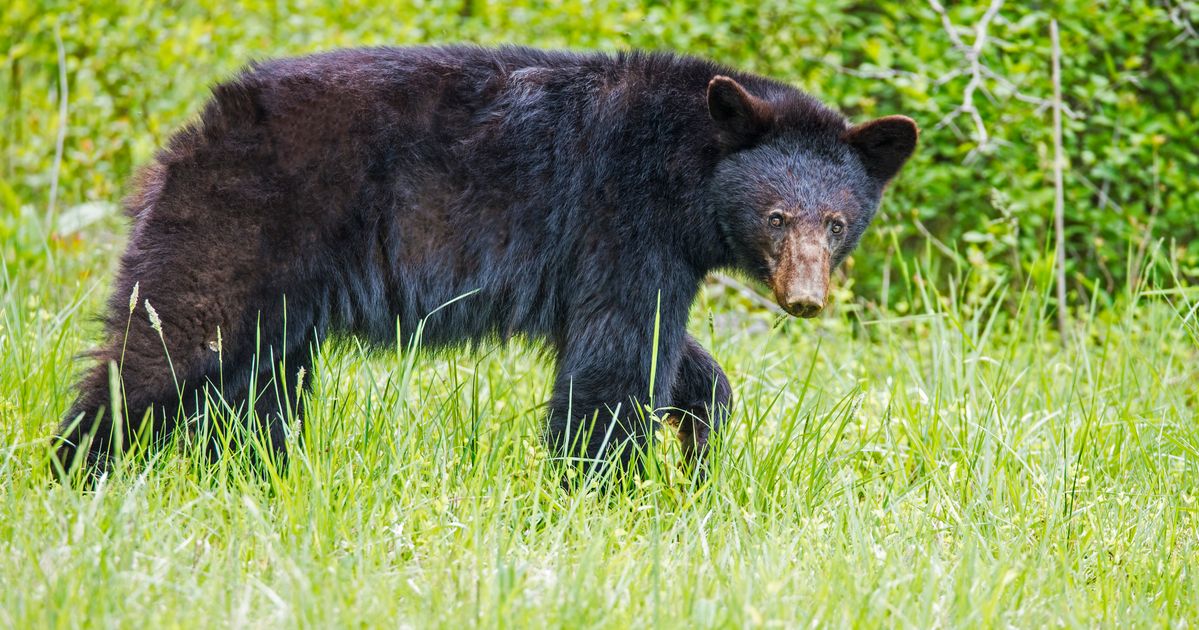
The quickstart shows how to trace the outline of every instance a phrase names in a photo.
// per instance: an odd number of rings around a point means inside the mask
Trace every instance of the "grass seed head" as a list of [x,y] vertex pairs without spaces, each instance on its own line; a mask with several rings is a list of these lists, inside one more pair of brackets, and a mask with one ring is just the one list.
[[151,327],[162,336],[162,326],[160,317],[147,298],[144,304],[148,314]]

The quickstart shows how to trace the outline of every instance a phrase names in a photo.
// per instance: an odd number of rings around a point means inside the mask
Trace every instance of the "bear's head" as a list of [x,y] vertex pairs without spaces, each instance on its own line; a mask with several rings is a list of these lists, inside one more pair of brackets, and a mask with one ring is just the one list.
[[813,317],[825,307],[831,271],[853,250],[877,210],[884,189],[913,152],[919,134],[913,119],[893,115],[854,126],[805,95],[787,92],[778,99],[758,98],[731,77],[715,76],[707,86],[708,111],[725,151],[712,180],[709,198],[736,266],[769,284],[779,305],[793,316]]

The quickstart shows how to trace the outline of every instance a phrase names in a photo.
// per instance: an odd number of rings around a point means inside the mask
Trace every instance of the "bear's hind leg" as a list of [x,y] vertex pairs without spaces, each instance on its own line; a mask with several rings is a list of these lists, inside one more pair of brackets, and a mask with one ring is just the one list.
[[[58,431],[55,462],[62,473],[77,465],[93,477],[109,469],[112,457],[127,449],[135,436],[146,436],[151,447],[169,439],[181,420],[204,416],[206,401],[218,393],[230,409],[245,414],[250,399],[258,413],[258,424],[276,455],[285,449],[283,418],[290,397],[295,396],[299,367],[308,366],[311,349],[323,332],[325,318],[321,316],[318,287],[291,281],[259,258],[259,248],[229,241],[228,235],[202,228],[185,233],[155,224],[152,218],[138,224],[123,259],[106,318],[105,341],[95,355],[98,360],[79,383],[76,399]],[[119,415],[112,413],[110,364],[119,370]],[[303,288],[288,296],[288,287]]]
[[[169,281],[169,264],[148,270],[135,279],[127,264],[118,278],[116,293],[109,304],[104,343],[93,355],[97,360],[77,386],[77,397],[62,422],[57,438],[56,463],[63,473],[78,465],[91,476],[107,471],[113,458],[128,449],[135,439],[146,439],[151,447],[168,440],[182,416],[195,409],[204,384],[217,367],[217,354],[210,346],[216,343],[218,322],[208,312],[192,307],[200,297]],[[215,296],[206,294],[202,300],[212,300]],[[126,263],[132,258],[127,252]]]

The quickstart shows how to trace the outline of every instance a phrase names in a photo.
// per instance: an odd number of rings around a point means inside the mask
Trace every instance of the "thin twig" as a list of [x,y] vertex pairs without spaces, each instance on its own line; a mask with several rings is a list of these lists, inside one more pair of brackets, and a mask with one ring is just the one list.
[[65,48],[61,36],[60,29],[56,26],[54,34],[58,53],[59,79],[59,120],[54,161],[52,171],[51,187],[48,212],[51,226],[56,218],[58,189],[67,128],[68,112],[68,87]]
[[965,262],[957,253],[943,242],[935,237],[927,227],[917,218],[913,217],[914,225],[921,234],[923,236],[944,255],[953,260],[959,265]]
[[1077,172],[1072,174],[1075,179],[1080,182],[1099,197],[1100,203],[1097,210],[1101,212],[1109,205],[1118,212],[1122,214],[1126,212],[1123,206],[1109,196],[1108,191],[1110,180],[1105,180],[1102,187],[1098,186],[1083,174]]
[[842,65],[817,56],[809,55],[804,55],[800,58],[807,62],[823,64],[839,73],[860,78],[889,80],[899,78],[920,79],[922,75],[914,72],[889,68],[879,68],[875,69],[863,68],[855,68]]
[[1173,48],[1185,41],[1189,39],[1199,39],[1199,34],[1196,30],[1189,15],[1183,17],[1182,13],[1188,10],[1180,4],[1176,6],[1171,6],[1168,15],[1170,22],[1181,29],[1180,33],[1167,44],[1168,47]]
[[1153,230],[1158,213],[1161,206],[1159,185],[1159,166],[1157,148],[1153,149],[1153,160],[1151,198],[1148,215],[1148,219],[1144,229],[1144,234],[1138,246],[1137,251],[1128,270],[1128,286],[1131,294],[1135,294],[1140,282],[1142,267],[1152,236]]
[[1060,47],[1057,20],[1052,20],[1050,26],[1052,49],[1053,116],[1054,162],[1053,166],[1055,191],[1054,204],[1054,222],[1056,237],[1056,269],[1057,319],[1060,337],[1064,345],[1067,341],[1067,312],[1065,277],[1064,198],[1063,172],[1064,164],[1062,145],[1062,120],[1060,65]]
[[[981,72],[989,79],[1007,89],[1012,97],[1019,101],[1037,106],[1038,113],[1053,106],[1052,100],[1025,94],[1010,80],[987,67],[982,65]],[[1081,114],[1075,111],[1066,104],[1062,102],[1062,112],[1071,119],[1081,118]]]
[[962,102],[937,123],[936,128],[942,127],[958,115],[967,114],[973,121],[980,149],[989,143],[990,137],[981,115],[974,102],[974,94],[983,84],[984,75],[981,61],[982,51],[988,40],[988,28],[1003,4],[1003,0],[993,0],[978,22],[974,26],[974,39],[971,46],[966,46],[957,32],[957,27],[952,23],[944,6],[937,0],[928,0],[929,4],[940,17],[943,28],[953,45],[961,51],[968,65],[966,71],[958,71],[958,74],[968,74],[970,78],[963,91]]
[[750,287],[724,274],[718,273],[714,273],[709,276],[717,283],[739,294],[760,306],[772,312],[778,313],[782,313],[781,308],[772,300],[762,295],[757,291]]

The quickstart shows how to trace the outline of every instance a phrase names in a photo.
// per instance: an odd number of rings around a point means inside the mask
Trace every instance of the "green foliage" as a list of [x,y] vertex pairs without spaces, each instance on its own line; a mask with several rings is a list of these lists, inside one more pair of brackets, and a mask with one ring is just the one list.
[[[304,53],[341,46],[466,41],[612,50],[633,47],[668,49],[701,55],[792,82],[850,113],[857,120],[889,113],[908,113],[923,125],[922,147],[887,199],[883,216],[855,259],[859,266],[879,270],[898,247],[911,252],[931,236],[944,244],[949,265],[991,266],[998,281],[1022,278],[1049,238],[1052,197],[1048,21],[1056,17],[1062,28],[1067,203],[1068,258],[1073,287],[1110,293],[1123,288],[1153,242],[1164,237],[1188,276],[1199,275],[1199,247],[1194,216],[1199,209],[1199,152],[1193,139],[1199,134],[1199,37],[1196,33],[1199,3],[1071,0],[1043,6],[1011,2],[990,21],[973,82],[969,48],[986,6],[953,5],[944,24],[933,3],[791,0],[699,3],[463,0],[381,4],[369,2],[265,2],[91,3],[14,0],[0,16],[0,49],[8,50],[1,73],[0,176],[18,196],[44,209],[52,176],[59,121],[59,53],[54,33],[61,33],[68,98],[59,205],[118,198],[133,169],[198,109],[210,87],[253,59]],[[858,293],[870,298],[897,284],[872,272],[858,279]],[[968,92],[984,127],[977,128],[968,111],[960,111]]]

